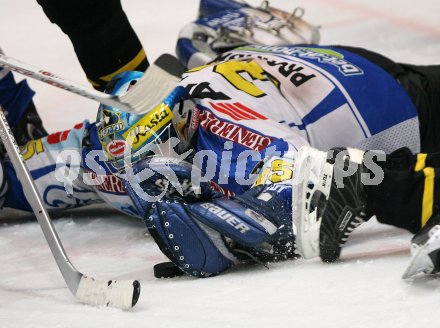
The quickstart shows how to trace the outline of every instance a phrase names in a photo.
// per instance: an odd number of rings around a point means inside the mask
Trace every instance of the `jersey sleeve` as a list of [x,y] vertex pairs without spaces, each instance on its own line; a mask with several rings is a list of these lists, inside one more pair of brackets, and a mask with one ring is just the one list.
[[[31,174],[38,191],[42,197],[45,207],[50,210],[71,208],[96,202],[101,200],[91,187],[84,184],[81,178],[82,169],[81,164],[81,147],[83,136],[90,125],[87,121],[76,125],[70,130],[54,133],[43,138],[29,141],[28,143],[21,147],[21,153]],[[5,163],[9,183],[15,187],[10,189],[4,206],[24,210],[31,211],[31,207],[28,203],[12,164],[8,159]]]
[[[76,125],[70,130],[54,133],[44,138],[30,141],[20,149],[29,169],[46,208],[50,210],[74,208],[95,203],[105,202],[115,208],[131,215],[137,214],[132,202],[128,196],[121,180],[115,175],[104,169],[104,164],[99,161],[101,149],[96,143],[94,148],[87,140],[91,140],[90,136],[96,129],[96,125],[85,121]],[[15,187],[10,188],[4,206],[31,212],[30,207],[11,162],[7,159],[5,163],[7,177],[10,184]]]

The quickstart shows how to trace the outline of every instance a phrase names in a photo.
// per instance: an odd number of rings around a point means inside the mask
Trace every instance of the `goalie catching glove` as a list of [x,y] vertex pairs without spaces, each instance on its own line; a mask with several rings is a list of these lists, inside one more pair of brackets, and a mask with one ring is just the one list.
[[148,229],[163,253],[177,266],[187,274],[198,277],[208,277],[221,273],[237,263],[253,260],[260,262],[276,261],[294,257],[294,236],[292,226],[291,185],[283,183],[255,186],[241,195],[229,199],[211,189],[209,182],[195,182],[190,178],[194,176],[195,167],[186,162],[170,158],[156,157],[149,157],[134,165],[134,173],[150,171],[147,178],[138,185],[146,193],[154,197],[162,194],[162,199],[152,203],[144,199],[132,184],[127,185],[128,192],[143,216]]

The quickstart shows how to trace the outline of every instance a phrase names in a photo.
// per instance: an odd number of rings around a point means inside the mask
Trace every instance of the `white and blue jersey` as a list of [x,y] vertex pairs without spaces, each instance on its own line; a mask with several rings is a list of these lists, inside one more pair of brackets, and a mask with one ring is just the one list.
[[[250,188],[249,174],[262,159],[266,161],[260,183],[282,181],[290,178],[286,162],[292,163],[296,150],[307,144],[323,150],[338,146],[347,146],[364,149],[379,149],[388,152],[405,146],[418,153],[420,147],[419,124],[416,110],[408,95],[394,79],[379,67],[359,56],[337,48],[312,46],[278,47],[249,46],[225,53],[218,62],[191,70],[184,75],[179,87],[184,88],[195,103],[191,122],[186,122],[196,135],[194,164],[202,168],[215,185],[226,191],[241,193]],[[86,155],[92,150],[103,151],[97,136],[95,124],[84,122],[67,131],[29,142],[23,149],[24,157],[48,209],[69,208],[97,202],[105,202],[131,215],[138,216],[122,180],[107,169],[105,163],[100,162],[98,153],[95,157],[101,172],[85,162]],[[79,171],[72,179],[73,194],[66,193],[64,183],[55,177],[65,175],[62,154],[67,149],[81,154],[77,164]],[[11,188],[4,205],[15,208],[30,209],[20,188]],[[7,161],[7,172],[12,184],[19,183],[12,167]],[[173,114],[178,122],[179,109],[175,108]],[[289,150],[289,159],[284,158]]]
[[[85,121],[76,125],[70,130],[54,133],[44,138],[30,141],[20,149],[32,176],[46,208],[50,210],[58,210],[74,208],[96,203],[106,203],[114,208],[132,216],[139,216],[139,215],[126,191],[125,185],[122,179],[109,170],[103,161],[104,155],[101,144],[98,139],[96,124]],[[10,161],[6,159],[5,164],[6,175],[10,185],[15,187],[9,188],[4,206],[31,212],[31,208],[20,185],[19,179]]]
[[[417,153],[420,149],[419,123],[416,109],[410,98],[398,82],[381,68],[360,56],[334,47],[310,46],[248,46],[225,53],[216,63],[188,71],[181,84],[187,88],[197,104],[196,114],[190,125],[198,130],[197,151],[210,150],[216,153],[216,165],[218,169],[213,179],[218,185],[240,193],[248,187],[236,181],[236,177],[247,176],[258,161],[239,154],[251,150],[260,153],[262,158],[271,156],[266,151],[295,151],[305,144],[324,150],[340,146],[367,149],[382,150],[388,153],[401,147],[407,147]],[[200,160],[199,166],[207,165]]]

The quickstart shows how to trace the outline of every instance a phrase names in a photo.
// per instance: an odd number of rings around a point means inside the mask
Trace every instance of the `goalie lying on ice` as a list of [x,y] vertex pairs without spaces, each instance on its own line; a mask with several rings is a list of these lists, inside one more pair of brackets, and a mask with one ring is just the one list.
[[[406,146],[413,152],[438,150],[440,141],[439,130],[435,128],[440,116],[438,86],[440,71],[439,66],[423,67],[397,64],[378,54],[363,49],[344,47],[302,46],[269,47],[253,45],[239,48],[222,54],[214,63],[187,71],[177,88],[157,108],[143,116],[132,115],[104,106],[100,106],[96,123],[84,122],[67,131],[29,142],[23,148],[22,153],[48,209],[62,209],[98,202],[105,202],[130,215],[143,218],[162,251],[187,274],[203,277],[219,274],[238,262],[252,260],[263,262],[294,257],[295,229],[292,225],[292,168],[297,149],[306,144],[324,150],[337,146],[382,150],[388,153]],[[30,210],[13,168],[6,158],[4,162],[3,196],[4,206]],[[128,71],[116,77],[107,88],[114,94],[126,93],[142,74]]]

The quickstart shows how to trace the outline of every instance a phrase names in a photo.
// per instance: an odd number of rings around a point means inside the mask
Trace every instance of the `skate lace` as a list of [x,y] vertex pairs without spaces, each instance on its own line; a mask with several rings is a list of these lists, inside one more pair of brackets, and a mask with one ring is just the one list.
[[342,246],[347,240],[353,231],[363,223],[366,221],[363,218],[359,217],[355,217],[347,226],[344,230],[340,241],[340,245]]

